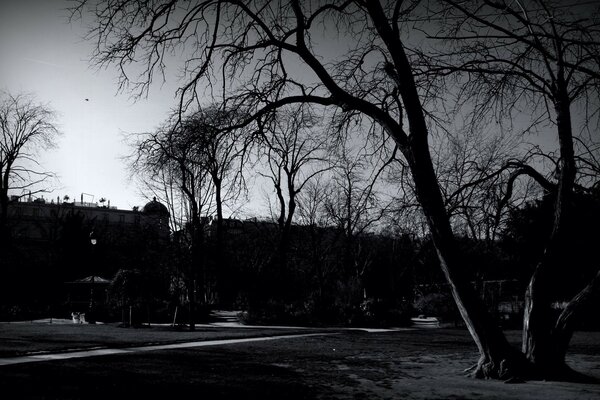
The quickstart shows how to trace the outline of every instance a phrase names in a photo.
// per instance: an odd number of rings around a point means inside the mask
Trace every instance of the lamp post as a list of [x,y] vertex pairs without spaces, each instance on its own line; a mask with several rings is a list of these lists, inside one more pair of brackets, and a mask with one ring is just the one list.
[[[88,316],[87,321],[90,323],[95,323],[94,310],[94,279],[95,269],[92,272],[92,280],[90,283],[90,300],[88,308]],[[94,231],[92,229],[89,236],[90,242],[92,246],[92,258],[95,259],[94,249],[97,243],[97,238]]]
[[95,246],[97,243],[97,239],[94,232],[95,231],[91,231],[90,236],[90,244],[91,242],[92,246]]

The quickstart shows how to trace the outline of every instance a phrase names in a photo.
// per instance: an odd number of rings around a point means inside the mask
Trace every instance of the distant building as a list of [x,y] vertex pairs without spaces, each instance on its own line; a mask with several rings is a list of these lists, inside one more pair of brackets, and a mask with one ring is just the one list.
[[149,230],[160,239],[168,240],[170,234],[169,225],[169,213],[166,207],[154,198],[140,210],[125,210],[114,207],[85,202],[49,201],[42,199],[19,201],[15,199],[9,203],[8,210],[9,227],[13,238],[40,241],[54,241],[60,233],[64,220],[69,217],[78,216],[91,231],[103,231],[113,233],[134,234],[141,229]]
[[[162,272],[170,261],[168,250],[171,242],[168,208],[154,199],[140,209],[124,210],[95,203],[61,201],[57,199],[50,201],[43,199],[13,199],[8,204],[8,219],[9,245],[0,257],[0,267],[4,278],[0,284],[0,316],[22,315],[23,310],[42,310],[45,304],[50,304],[66,312],[68,307],[73,306],[73,290],[78,287],[85,286],[83,278],[94,276],[111,281],[119,270],[136,270],[148,272],[147,277]],[[11,304],[20,307],[17,314],[11,311]]]
[[89,275],[97,275],[110,280],[119,269],[156,269],[170,241],[169,213],[166,207],[154,199],[140,209],[124,210],[114,207],[82,202],[52,201],[40,199],[22,201],[13,200],[8,205],[8,226],[11,238],[12,260],[6,263],[18,267],[22,273],[29,271],[30,276],[53,272],[53,279],[65,281],[73,281]]

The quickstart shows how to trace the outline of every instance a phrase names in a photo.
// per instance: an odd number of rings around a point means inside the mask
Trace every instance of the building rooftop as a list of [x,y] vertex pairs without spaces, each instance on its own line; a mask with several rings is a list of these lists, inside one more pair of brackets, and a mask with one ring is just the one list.
[[152,201],[149,202],[143,207],[142,212],[148,214],[160,214],[166,215],[170,214],[166,206],[156,200],[155,196]]

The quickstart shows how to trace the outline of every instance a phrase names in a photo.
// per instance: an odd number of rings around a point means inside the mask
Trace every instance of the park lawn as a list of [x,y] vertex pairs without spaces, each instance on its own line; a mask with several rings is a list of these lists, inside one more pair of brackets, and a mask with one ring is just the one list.
[[115,348],[154,344],[185,342],[203,340],[266,336],[310,332],[315,330],[301,329],[288,330],[276,329],[265,329],[243,328],[237,329],[214,327],[209,327],[198,325],[196,331],[189,331],[186,327],[176,328],[169,326],[154,325],[135,328],[123,328],[115,324],[83,324],[61,323],[0,323],[0,357],[10,357],[41,352],[62,352],[76,349],[105,348]]
[[[476,380],[465,376],[462,372],[477,360],[476,350],[467,332],[456,329],[431,329],[377,333],[349,331],[310,337],[197,348],[149,352],[13,365],[0,367],[0,385],[6,393],[19,393],[15,398],[30,399],[83,399],[130,398],[163,399],[175,396],[215,399],[241,398],[248,399],[452,399],[600,399],[600,385],[553,382],[529,382],[517,384]],[[575,335],[569,362],[575,369],[600,379],[600,332],[583,332]],[[111,327],[124,337],[145,331]],[[517,332],[509,332],[509,338],[516,343],[520,340]],[[230,331],[248,334],[246,329],[224,329],[220,334]],[[100,333],[89,336],[100,338]]]

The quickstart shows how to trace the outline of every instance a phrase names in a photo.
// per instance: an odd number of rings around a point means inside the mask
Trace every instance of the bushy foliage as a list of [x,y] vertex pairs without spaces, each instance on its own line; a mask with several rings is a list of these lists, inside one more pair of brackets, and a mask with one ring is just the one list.
[[[600,241],[600,232],[597,228],[600,224],[600,200],[596,194],[588,194],[580,193],[575,195],[566,224],[564,237],[566,252],[561,254],[560,263],[568,268],[569,273],[555,276],[555,300],[560,301],[570,300],[582,286],[586,282],[597,272],[597,261],[600,256],[597,245]],[[522,208],[513,210],[510,220],[504,235],[503,245],[505,253],[510,257],[511,274],[522,279],[531,275],[544,248],[544,242],[550,234],[552,229],[551,221],[554,210],[554,196],[547,195],[540,199],[532,202]]]
[[233,273],[227,276],[230,281],[230,288],[236,287],[239,292],[229,298],[238,299],[232,304],[220,304],[226,308],[241,307],[247,310],[246,320],[255,323],[280,323],[322,325],[326,324],[343,325],[353,325],[402,324],[408,317],[412,283],[410,271],[415,267],[415,244],[407,238],[393,238],[375,235],[367,235],[355,238],[351,241],[336,229],[305,226],[294,226],[289,253],[284,264],[277,257],[278,230],[274,227],[264,223],[260,228],[256,225],[251,225],[243,233],[230,237],[229,249],[234,268]]

